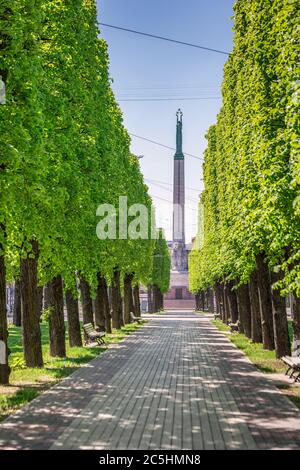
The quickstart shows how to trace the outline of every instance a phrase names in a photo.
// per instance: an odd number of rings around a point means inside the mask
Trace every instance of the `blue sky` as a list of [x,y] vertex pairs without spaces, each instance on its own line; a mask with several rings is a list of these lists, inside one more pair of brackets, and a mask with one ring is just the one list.
[[[180,107],[183,112],[184,147],[185,151],[202,157],[206,146],[205,134],[210,125],[214,123],[221,104],[221,99],[183,100],[179,98],[212,97],[220,97],[225,55],[218,54],[111,29],[103,26],[100,33],[108,43],[110,59],[110,74],[114,81],[113,87],[124,115],[125,126],[130,132],[170,146],[175,146],[176,111]],[[98,21],[102,22],[227,51],[232,49],[232,0],[98,0]],[[171,238],[172,217],[170,204],[164,200],[172,200],[173,152],[132,137],[132,150],[136,155],[145,155],[141,161],[141,167],[157,210],[157,223],[165,228],[167,239]],[[188,242],[195,233],[197,217],[197,198],[203,187],[201,180],[202,172],[201,161],[187,156],[185,162],[186,181],[186,202],[186,238]],[[150,99],[152,98],[177,98],[174,101],[120,101],[124,99]]]

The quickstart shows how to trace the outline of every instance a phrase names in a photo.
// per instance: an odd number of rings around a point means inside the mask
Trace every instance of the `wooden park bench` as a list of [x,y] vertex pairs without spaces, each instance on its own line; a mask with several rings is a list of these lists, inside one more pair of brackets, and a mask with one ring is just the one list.
[[140,322],[142,322],[142,318],[140,317],[138,317],[134,316],[133,312],[130,312],[130,318],[132,322],[142,323]]
[[286,372],[285,375],[289,375],[289,377],[294,379],[294,382],[300,382],[300,350],[297,350],[296,355],[294,356],[284,356],[280,359],[288,366],[288,368]]
[[92,324],[93,323],[88,323],[83,325],[83,327],[85,335],[85,344],[88,344],[88,342],[96,342],[99,344],[97,345],[105,344],[104,337],[106,333],[103,331],[97,331]]
[[239,331],[239,327],[238,322],[234,323],[233,324],[232,322],[227,325],[229,326],[232,333],[234,332],[238,332]]

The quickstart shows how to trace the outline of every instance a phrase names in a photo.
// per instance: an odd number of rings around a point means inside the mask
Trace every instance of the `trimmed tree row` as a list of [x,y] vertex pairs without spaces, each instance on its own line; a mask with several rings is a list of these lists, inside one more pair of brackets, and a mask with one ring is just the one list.
[[[130,309],[139,315],[139,283],[150,284],[155,241],[144,234],[136,221],[136,236],[129,238],[125,235],[131,219],[123,224],[119,202],[125,198],[128,207],[134,209],[136,204],[142,204],[150,221],[152,203],[141,173],[138,158],[130,153],[130,138],[123,124],[122,114],[113,94],[108,70],[109,60],[105,41],[99,37],[95,2],[90,0],[71,0],[67,2],[39,0],[21,0],[17,2],[3,1],[0,6],[0,77],[6,88],[6,102],[0,105],[0,285],[0,381],[7,384],[9,376],[5,287],[7,282],[15,282],[15,301],[14,320],[17,325],[22,324],[24,355],[26,366],[41,367],[43,363],[40,328],[42,292],[44,309],[49,325],[51,355],[61,357],[66,356],[64,310],[66,305],[70,346],[81,346],[78,299],[81,298],[83,323],[91,322],[108,332],[130,321]],[[110,214],[102,231],[98,230],[99,214],[106,215],[107,210]]]
[[300,197],[299,160],[299,84],[297,80],[297,2],[285,0],[258,0],[254,2],[239,0],[235,3],[234,48],[225,66],[222,91],[223,103],[216,122],[207,133],[208,146],[206,150],[203,168],[205,188],[201,196],[199,206],[199,228],[194,249],[190,256],[190,287],[197,295],[198,303],[203,309],[208,290],[214,292],[215,308],[224,322],[237,322],[239,330],[256,342],[263,342],[264,348],[275,349],[278,357],[291,353],[285,301],[287,295],[292,297],[293,331],[295,340],[300,340],[299,326],[300,322],[300,229],[299,206]]

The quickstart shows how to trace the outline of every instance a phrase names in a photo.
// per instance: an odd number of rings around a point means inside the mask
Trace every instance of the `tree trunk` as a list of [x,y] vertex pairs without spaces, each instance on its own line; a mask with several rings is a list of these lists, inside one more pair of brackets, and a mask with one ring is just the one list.
[[112,310],[108,309],[110,308],[108,307],[106,316],[105,321],[105,331],[109,334],[113,333],[112,332]]
[[80,277],[80,281],[81,301],[82,305],[83,323],[85,324],[90,323],[94,324],[93,313],[93,305],[90,291],[90,287],[87,281],[82,277]]
[[110,311],[110,306],[109,302],[108,289],[106,279],[104,276],[100,275],[99,279],[98,279],[100,290],[101,288],[101,295],[103,302],[103,306],[105,322],[105,331],[108,333],[112,333],[111,321],[112,317]]
[[136,284],[133,289],[134,307],[134,313],[136,317],[141,317],[140,299],[140,289],[138,284]]
[[148,285],[147,291],[148,305],[148,312],[150,313],[154,313],[153,300],[153,287],[152,285]]
[[48,283],[44,286],[43,291],[43,306],[44,310],[48,309],[50,306],[51,300],[50,289],[51,291],[50,283]]
[[[287,317],[285,298],[280,295],[279,289],[272,289],[272,304],[273,314],[274,336],[276,358],[280,358],[286,355],[289,356],[291,355],[291,346],[289,337]],[[271,283],[274,284],[279,281],[283,278],[283,274],[279,273],[271,272]]]
[[36,313],[39,320],[39,322],[42,314],[43,306],[43,288],[42,286],[38,286],[37,289],[37,296]]
[[238,328],[239,332],[243,334],[245,333],[244,326],[243,320],[244,322],[243,315],[243,310],[241,305],[240,304],[240,298],[239,287],[236,291],[237,298],[238,314]]
[[251,310],[251,338],[254,343],[262,343],[262,330],[261,317],[259,300],[258,283],[257,272],[255,269],[250,276],[249,285],[250,304]]
[[222,291],[222,287],[221,283],[218,283],[217,286],[218,295],[219,305],[221,319],[225,318],[224,317],[224,307]]
[[22,309],[23,346],[25,362],[27,367],[42,367],[43,363],[40,324],[39,319],[36,314],[37,296],[37,275],[38,253],[38,245],[37,241],[33,240],[31,241],[32,251],[26,258],[21,258],[21,272],[20,276]]
[[10,368],[8,364],[9,349],[8,348],[8,330],[7,323],[6,300],[6,279],[5,262],[4,255],[0,255],[0,384],[7,385],[9,382]]
[[121,329],[120,312],[121,297],[120,292],[120,271],[116,269],[113,274],[112,287],[112,324],[113,328],[117,329]]
[[228,305],[229,315],[230,318],[232,323],[236,323],[238,320],[238,310],[237,299],[236,290],[233,290],[233,287],[234,283],[232,282],[228,282],[226,286],[227,300]]
[[262,253],[256,257],[257,276],[258,284],[259,299],[261,320],[262,326],[262,331],[263,345],[264,349],[273,350],[275,346],[274,343],[273,318],[272,309],[271,291],[270,284],[270,278],[268,268],[265,262]]
[[161,307],[162,309],[161,304],[162,306],[161,301],[161,292],[159,287],[157,287],[157,310],[158,312],[161,311]]
[[110,312],[112,309],[112,288],[111,286],[107,286],[108,301],[109,307]]
[[220,302],[218,288],[217,283],[214,288],[214,294],[216,302],[216,314],[219,315],[220,315]]
[[13,324],[16,326],[20,327],[21,325],[21,315],[22,317],[21,310],[21,290],[20,281],[16,279],[14,287],[14,298],[13,317]]
[[164,295],[161,291],[160,289],[160,310],[164,310]]
[[130,287],[131,292],[129,297],[130,305],[130,311],[134,314],[135,309],[134,302],[134,297],[133,292],[132,281]]
[[162,306],[161,299],[161,292],[159,287],[157,287],[157,291],[158,305],[158,311],[161,311]]
[[124,319],[124,300],[121,294],[121,290],[120,292],[120,296],[119,309],[119,319],[121,327],[125,326]]
[[239,318],[239,330],[245,334],[249,338],[251,338],[251,315],[250,300],[248,284],[245,284],[238,287],[237,292],[237,299]]
[[221,283],[219,286],[219,292],[220,306],[220,310],[221,320],[224,321],[225,315],[225,309],[223,293],[223,288]]
[[204,292],[203,290],[204,302],[204,311],[208,311],[208,293],[207,288]]
[[214,313],[214,295],[213,290],[211,287],[208,291],[208,304],[209,312]]
[[293,324],[293,331],[294,341],[300,341],[300,298],[298,298],[295,293],[292,297],[292,304]]
[[156,300],[157,300],[156,297],[156,286],[154,285],[152,285],[152,307],[153,313],[156,313],[156,307],[157,309]]
[[226,301],[225,288],[225,283],[222,283],[221,286],[222,305],[223,306],[222,313],[222,321],[226,324],[227,324],[229,316],[227,300]]
[[153,313],[157,313],[157,289],[156,285],[153,285],[152,288],[152,301]]
[[152,302],[152,313],[156,313],[156,286],[154,285],[153,284],[151,288]]
[[200,292],[197,292],[195,295],[195,309],[199,311],[200,309]]
[[228,324],[230,319],[230,308],[228,294],[229,287],[227,282],[225,282],[223,288],[224,307],[225,315],[225,323]]
[[203,313],[205,309],[205,293],[203,289],[200,293],[200,311],[201,309]]
[[132,283],[133,275],[131,274],[125,274],[124,279],[124,323],[127,324],[131,323],[130,312],[134,313],[133,312],[133,308],[132,291]]
[[203,310],[204,306],[203,297],[203,293],[201,290],[198,294],[198,310],[201,310],[199,311]]
[[199,292],[195,294],[195,308],[196,310],[200,310],[199,306],[200,302],[200,298],[198,297],[200,297]]
[[81,347],[82,345],[81,329],[80,328],[79,311],[78,300],[73,294],[72,290],[68,289],[65,293],[67,311],[68,325],[68,331],[69,343],[70,347]]
[[51,311],[49,317],[49,326],[50,348],[50,355],[54,357],[66,357],[65,331],[64,314],[64,308],[63,289],[62,280],[61,276],[58,276],[51,281],[50,293],[51,303],[50,307]]
[[204,289],[202,292],[202,297],[203,311],[207,310],[206,309],[206,292]]
[[96,297],[94,302],[95,310],[95,324],[101,331],[105,331],[105,327],[106,317],[105,307],[103,295],[102,281],[102,277],[101,273],[98,273],[97,276],[98,285],[97,286]]

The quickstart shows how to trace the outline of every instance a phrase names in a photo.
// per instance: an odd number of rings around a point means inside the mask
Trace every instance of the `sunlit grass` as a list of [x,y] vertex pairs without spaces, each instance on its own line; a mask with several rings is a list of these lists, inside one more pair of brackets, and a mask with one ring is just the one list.
[[4,419],[6,415],[19,408],[38,396],[40,392],[38,389],[29,387],[27,388],[23,388],[17,389],[16,393],[8,394],[0,394],[0,418]]

